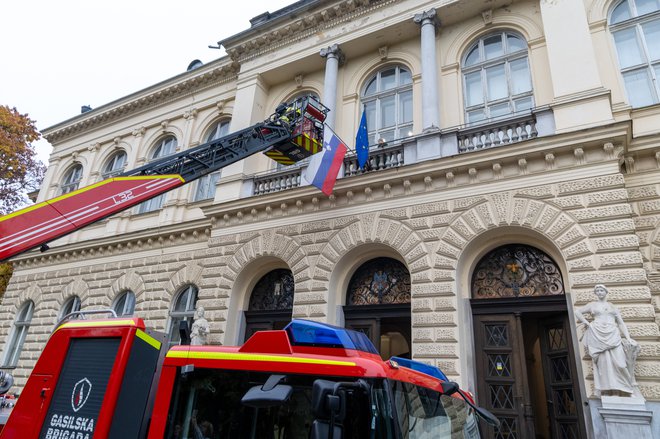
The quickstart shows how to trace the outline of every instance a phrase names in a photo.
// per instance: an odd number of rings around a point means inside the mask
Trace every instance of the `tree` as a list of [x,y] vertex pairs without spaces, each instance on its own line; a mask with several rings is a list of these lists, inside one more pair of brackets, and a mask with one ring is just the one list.
[[29,118],[27,114],[22,115],[16,109],[5,106],[0,106],[0,214],[6,214],[28,204],[27,194],[38,189],[43,179],[46,167],[36,156],[36,151],[31,143],[39,139],[40,135],[35,126],[35,122]]
[[[27,194],[39,188],[45,174],[46,166],[36,158],[36,152],[31,143],[38,140],[40,135],[35,126],[35,122],[26,115],[21,115],[16,109],[5,106],[0,106],[0,215],[6,214],[19,208],[29,203]],[[0,263],[0,299],[3,295],[13,271],[12,263]]]

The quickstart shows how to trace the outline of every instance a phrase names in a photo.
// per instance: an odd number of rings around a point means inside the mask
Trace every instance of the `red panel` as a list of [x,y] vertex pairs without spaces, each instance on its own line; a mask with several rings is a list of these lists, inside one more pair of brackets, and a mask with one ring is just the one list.
[[120,177],[102,181],[98,183],[7,215],[0,218],[0,261],[65,235],[85,226],[173,189],[185,183],[179,175],[169,175],[167,176]]

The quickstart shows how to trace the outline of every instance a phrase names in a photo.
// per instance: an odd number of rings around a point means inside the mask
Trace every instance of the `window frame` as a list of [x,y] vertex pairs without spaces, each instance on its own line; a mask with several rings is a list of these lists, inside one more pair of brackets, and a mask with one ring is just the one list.
[[[532,78],[528,44],[525,38],[517,32],[506,29],[484,34],[469,46],[462,57],[461,64],[462,86],[465,123],[471,125],[483,123],[496,119],[510,117],[518,113],[531,110],[535,106],[534,95],[534,87]],[[490,100],[489,99],[487,70],[504,65],[504,72],[506,87],[506,96]],[[522,59],[526,60],[529,90],[515,94],[513,78],[511,70],[511,64]],[[467,76],[479,72],[481,95],[481,102],[469,106],[468,97],[468,85]],[[502,46],[502,54],[486,60],[485,41],[499,35]],[[510,52],[508,35],[515,37],[524,43],[525,47]],[[494,107],[501,106],[507,104],[509,112],[492,117],[491,112]],[[476,46],[479,56],[478,61],[467,66],[467,59],[473,52]],[[530,99],[529,109],[516,110],[516,102],[525,100]],[[474,112],[482,110],[483,118],[470,121],[470,113]]]
[[[76,295],[73,295],[68,297],[62,305],[59,314],[58,321],[65,317],[67,315],[73,312],[80,311],[81,309],[81,301],[80,297]],[[69,309],[67,312],[63,312],[68,308]]]
[[[360,98],[360,116],[363,108],[373,105],[373,122],[367,124],[369,142],[370,146],[378,144],[380,139],[384,139],[385,142],[394,141],[408,137],[412,134],[414,119],[413,84],[412,71],[409,67],[402,64],[393,64],[381,68],[368,78],[361,87]],[[382,126],[383,109],[382,102],[386,99],[394,97],[394,121],[392,125]],[[410,95],[411,109],[410,120],[406,121],[403,112],[401,97],[405,94]],[[382,78],[384,73],[394,69],[394,87],[382,89]],[[409,82],[401,83],[401,69],[409,74]],[[367,95],[367,90],[375,80],[377,90]],[[367,110],[367,118],[371,119]]]
[[[658,10],[641,15],[640,16],[637,10],[636,0],[621,0],[612,6],[608,14],[608,29],[614,46],[614,50],[625,95],[628,103],[634,108],[642,108],[660,103],[660,58],[652,60],[650,56],[650,52],[646,37],[643,30],[643,25],[654,22],[660,24],[660,7]],[[623,68],[615,35],[618,32],[623,32],[630,29],[634,30],[636,44],[642,58],[642,62]],[[650,88],[652,103],[648,104],[635,105],[632,101],[626,82],[626,74],[636,72],[646,74]],[[612,16],[615,10],[624,3],[628,4],[630,18],[619,21],[616,23],[612,23]]]
[[2,368],[14,368],[17,366],[24,344],[34,313],[34,303],[32,300],[28,300],[21,305],[15,319],[9,339],[10,340],[5,351],[2,363]]
[[60,187],[60,196],[74,191],[78,189],[82,178],[84,169],[81,163],[76,162],[67,169],[61,182]]
[[[102,179],[106,179],[114,177],[122,173],[126,166],[128,157],[126,151],[122,150],[114,152],[106,159],[102,168]],[[123,157],[123,161],[121,166],[117,166],[117,160],[119,157]],[[113,166],[110,168],[111,163]]]
[[[168,336],[168,343],[170,347],[180,342],[179,329],[179,322],[185,320],[189,322],[189,328],[191,328],[196,309],[199,293],[199,289],[195,284],[189,283],[180,289],[173,301],[168,314],[168,328],[167,332]],[[184,311],[178,311],[175,309],[184,295],[187,295],[186,300]]]
[[[135,311],[135,295],[133,291],[129,290],[124,290],[118,294],[113,303],[111,308],[116,312],[117,317],[126,316],[133,316]],[[117,309],[120,304],[122,305],[122,310]],[[130,309],[130,312],[126,312],[127,305]]]
[[[178,139],[172,134],[167,134],[158,140],[151,150],[149,161],[150,162],[166,157],[175,153],[178,146]],[[161,209],[165,201],[166,194],[162,194],[138,204],[135,209],[136,214],[141,214],[150,213]],[[167,144],[169,140],[172,140],[171,146],[171,151],[163,153],[163,149]]]

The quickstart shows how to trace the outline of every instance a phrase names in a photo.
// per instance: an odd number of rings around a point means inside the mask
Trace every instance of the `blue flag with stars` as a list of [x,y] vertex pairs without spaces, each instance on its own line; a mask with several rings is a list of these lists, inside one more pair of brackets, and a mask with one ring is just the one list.
[[363,111],[360,123],[356,137],[356,144],[355,148],[359,167],[363,169],[368,160],[369,152],[369,139],[367,125],[366,106]]

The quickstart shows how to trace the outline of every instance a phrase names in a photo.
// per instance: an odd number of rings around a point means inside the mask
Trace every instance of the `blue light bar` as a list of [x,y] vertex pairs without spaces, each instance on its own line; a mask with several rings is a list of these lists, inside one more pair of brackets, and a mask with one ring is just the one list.
[[390,361],[395,361],[398,365],[426,374],[444,381],[449,381],[446,375],[439,368],[417,361],[394,356],[390,358]]
[[378,352],[368,337],[363,333],[348,329],[307,320],[295,319],[284,328],[286,330],[292,346],[304,346],[340,348],[358,350],[379,355]]

